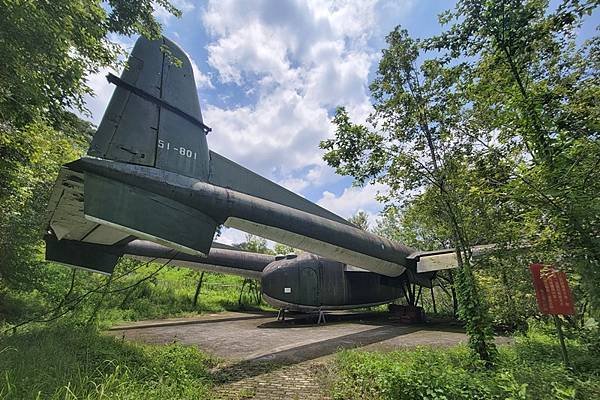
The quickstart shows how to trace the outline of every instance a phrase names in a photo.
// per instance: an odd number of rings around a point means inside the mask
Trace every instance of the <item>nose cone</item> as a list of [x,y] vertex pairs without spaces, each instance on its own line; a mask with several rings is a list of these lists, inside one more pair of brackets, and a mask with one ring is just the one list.
[[317,256],[310,254],[303,254],[294,258],[287,258],[275,261],[271,263],[263,270],[262,283],[262,288],[265,295],[265,300],[270,304],[276,307],[281,307],[287,304],[294,304],[306,306],[320,306],[319,285],[319,270],[320,262]]

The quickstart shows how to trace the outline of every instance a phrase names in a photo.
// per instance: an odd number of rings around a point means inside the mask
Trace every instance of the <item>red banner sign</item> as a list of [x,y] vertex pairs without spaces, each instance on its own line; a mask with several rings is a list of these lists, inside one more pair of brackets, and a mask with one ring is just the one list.
[[555,315],[574,315],[575,311],[571,291],[569,287],[565,273],[557,270],[550,266],[539,264],[531,264],[530,269],[532,276],[539,310],[544,314]]

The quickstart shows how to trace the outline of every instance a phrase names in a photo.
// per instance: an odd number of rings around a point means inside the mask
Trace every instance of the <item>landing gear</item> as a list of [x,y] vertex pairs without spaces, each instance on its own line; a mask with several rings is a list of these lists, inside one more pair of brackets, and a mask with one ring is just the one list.
[[319,308],[319,312],[317,324],[318,325],[322,323],[325,324],[326,322],[325,314],[321,308]]
[[285,315],[286,309],[282,309],[284,308],[280,309],[279,310],[277,316],[277,321],[285,321]]

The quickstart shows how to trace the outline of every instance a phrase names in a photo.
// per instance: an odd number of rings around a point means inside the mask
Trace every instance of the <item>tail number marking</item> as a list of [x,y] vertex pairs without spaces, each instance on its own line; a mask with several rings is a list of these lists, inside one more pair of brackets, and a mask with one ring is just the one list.
[[170,145],[170,142],[159,139],[158,142],[158,148],[160,149],[173,150],[177,155],[189,158],[197,159],[197,152],[193,152],[193,151],[184,147],[174,147]]

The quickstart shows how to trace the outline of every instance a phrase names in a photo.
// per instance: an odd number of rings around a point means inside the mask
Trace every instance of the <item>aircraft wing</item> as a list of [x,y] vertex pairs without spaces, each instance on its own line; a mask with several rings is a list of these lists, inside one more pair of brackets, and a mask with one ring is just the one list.
[[[407,258],[417,250],[361,230],[335,214],[208,149],[206,136],[210,130],[203,122],[190,61],[184,51],[166,38],[154,41],[139,38],[128,61],[128,67],[119,78],[111,75],[108,80],[117,86],[86,156],[66,165],[61,170],[49,203],[45,229],[49,237],[105,246],[122,245],[137,239],[143,239],[196,256],[209,256],[216,228],[222,224],[337,261],[391,277],[400,276],[408,267],[416,273],[414,260]],[[107,271],[110,263],[88,258],[84,260],[92,270],[102,263]],[[69,258],[67,252],[60,257]]]

